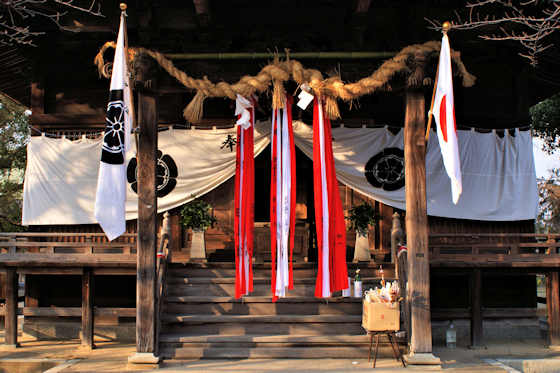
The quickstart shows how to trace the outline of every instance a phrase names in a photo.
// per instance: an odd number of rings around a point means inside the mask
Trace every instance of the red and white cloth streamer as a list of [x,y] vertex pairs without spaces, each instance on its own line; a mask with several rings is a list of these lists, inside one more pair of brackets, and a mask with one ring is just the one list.
[[235,192],[235,220],[234,224],[235,244],[235,256],[236,270],[235,293],[236,298],[249,294],[253,289],[252,257],[253,249],[254,203],[254,103],[237,94],[235,114],[238,116],[237,127]]
[[292,98],[287,96],[284,109],[277,109],[273,111],[271,139],[271,199],[270,208],[271,230],[271,267],[272,271],[271,284],[272,300],[276,301],[278,297],[285,297],[287,289],[293,289],[293,274],[292,261],[295,231],[296,178],[295,150],[292,120]]
[[315,98],[314,103],[313,134],[314,201],[315,205],[315,214],[319,265],[315,293],[315,297],[330,297],[333,292],[348,288],[346,257],[346,230],[335,167],[332,148],[331,124],[328,117],[324,117],[323,110],[323,105],[320,98]]

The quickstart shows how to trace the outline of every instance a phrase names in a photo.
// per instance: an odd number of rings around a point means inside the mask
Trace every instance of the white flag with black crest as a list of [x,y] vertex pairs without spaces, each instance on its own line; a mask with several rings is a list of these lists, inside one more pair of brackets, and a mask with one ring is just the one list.
[[105,133],[103,140],[98,178],[94,213],[96,218],[109,240],[113,240],[125,232],[126,171],[125,156],[130,144],[130,133],[133,119],[130,110],[130,94],[125,42],[125,33],[126,29],[124,12],[121,16],[119,32],[116,46],[111,79],[109,101],[107,109]]

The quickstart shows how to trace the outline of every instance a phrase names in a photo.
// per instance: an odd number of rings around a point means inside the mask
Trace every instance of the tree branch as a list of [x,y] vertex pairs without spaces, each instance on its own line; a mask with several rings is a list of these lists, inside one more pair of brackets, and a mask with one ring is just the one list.
[[[457,31],[474,30],[478,32],[480,39],[496,41],[511,41],[519,43],[523,51],[518,54],[523,57],[529,59],[532,65],[538,64],[538,55],[554,45],[546,40],[549,36],[560,29],[560,1],[553,0],[546,3],[536,0],[521,1],[517,6],[510,0],[478,0],[465,5],[467,15],[464,19],[459,13],[455,11],[455,19],[451,21],[452,29]],[[435,30],[442,30],[442,21],[425,18],[429,24],[429,28]]]
[[[0,2],[0,44],[7,45],[25,45],[34,46],[34,39],[39,36],[46,33],[38,31],[32,31],[31,26],[32,20],[44,19],[54,24],[61,30],[76,31],[72,29],[66,28],[62,23],[63,18],[69,13],[65,11],[56,10],[56,6],[77,11],[94,16],[102,17],[100,0],[87,0],[87,6],[83,6],[74,0],[4,0]],[[52,6],[48,5],[52,2]]]

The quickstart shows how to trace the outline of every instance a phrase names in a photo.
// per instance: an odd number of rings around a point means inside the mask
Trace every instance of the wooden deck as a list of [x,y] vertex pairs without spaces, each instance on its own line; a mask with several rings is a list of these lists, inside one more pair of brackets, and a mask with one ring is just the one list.
[[[82,317],[82,345],[93,349],[93,325],[95,316],[109,316],[132,317],[136,316],[136,308],[96,307],[93,295],[93,277],[101,275],[136,275],[136,234],[126,234],[109,243],[103,234],[95,233],[0,233],[0,270],[5,276],[4,290],[5,304],[0,309],[0,315],[4,315],[6,344],[17,346],[17,315],[23,315],[27,317]],[[78,275],[82,277],[82,307],[39,307],[37,298],[26,293],[25,307],[18,309],[18,274],[35,275]]]
[[[136,234],[125,234],[115,241],[108,242],[103,234],[95,233],[0,233],[0,270],[6,280],[3,285],[6,301],[0,312],[5,317],[6,345],[17,345],[17,314],[29,317],[82,317],[82,326],[86,333],[82,333],[82,344],[93,348],[93,317],[116,315],[123,317],[136,317],[136,308],[96,307],[92,294],[93,276],[112,275],[125,275],[136,276],[137,259],[136,252]],[[511,271],[522,273],[541,273],[547,275],[547,306],[549,315],[557,315],[550,320],[551,344],[560,344],[560,300],[557,294],[560,287],[559,279],[560,257],[560,234],[510,234],[432,234],[429,238],[430,267],[444,270],[448,268],[471,275],[471,307],[467,309],[444,310],[432,309],[432,319],[441,319],[470,317],[473,322],[472,339],[473,345],[480,344],[482,339],[482,320],[486,318],[519,317],[535,317],[535,309],[521,308],[513,315],[510,309],[483,309],[480,301],[481,297],[480,290],[481,271]],[[18,274],[41,275],[78,275],[82,277],[82,307],[42,307],[27,304],[27,293],[25,307],[17,308]],[[382,263],[390,271],[392,264]]]

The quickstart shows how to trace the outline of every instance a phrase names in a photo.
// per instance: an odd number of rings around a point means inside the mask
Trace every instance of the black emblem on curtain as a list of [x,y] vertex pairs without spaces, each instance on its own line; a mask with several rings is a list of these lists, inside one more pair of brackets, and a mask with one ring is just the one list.
[[365,166],[365,177],[371,185],[377,188],[381,188],[388,191],[393,191],[404,187],[405,181],[405,172],[404,153],[402,149],[396,148],[387,148],[369,159]]
[[[156,195],[158,198],[163,197],[170,193],[176,186],[177,182],[178,171],[177,166],[172,157],[166,154],[164,155],[159,149],[157,152],[156,175]],[[135,193],[137,193],[137,160],[135,156],[129,162],[127,169],[127,179]]]

